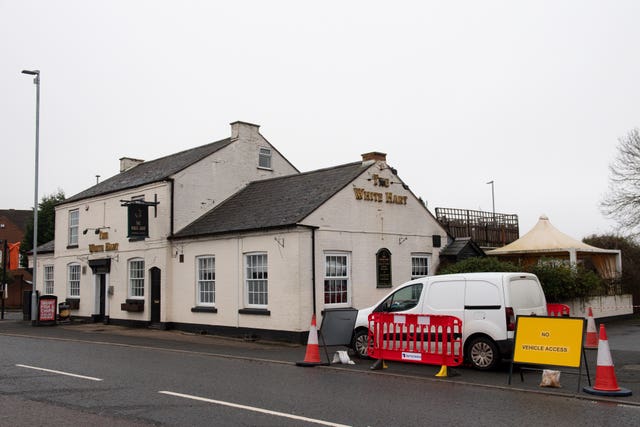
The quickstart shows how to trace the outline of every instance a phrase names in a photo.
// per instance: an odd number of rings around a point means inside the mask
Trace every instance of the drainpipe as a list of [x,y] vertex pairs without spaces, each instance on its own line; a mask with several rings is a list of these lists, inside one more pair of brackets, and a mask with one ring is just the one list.
[[170,178],[167,178],[168,183],[169,181],[170,187],[170,231],[169,236],[173,236],[174,232],[174,179]]
[[312,284],[313,306],[313,311],[314,317],[316,314],[316,279],[315,272],[316,268],[315,245],[315,234],[316,228],[312,228],[311,230],[312,252],[312,256],[311,254],[312,260]]
[[316,296],[316,230],[320,227],[314,226],[302,225],[300,226],[305,227],[311,230],[311,256],[312,278],[312,294],[313,314],[316,315],[316,303],[317,305]]

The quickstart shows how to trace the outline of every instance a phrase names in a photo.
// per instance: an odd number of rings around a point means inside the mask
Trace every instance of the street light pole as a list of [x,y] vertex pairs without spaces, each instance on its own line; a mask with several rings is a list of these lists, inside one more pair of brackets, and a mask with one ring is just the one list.
[[37,292],[36,288],[37,278],[37,262],[38,230],[38,183],[39,179],[38,175],[39,171],[39,121],[40,99],[40,70],[22,70],[23,74],[35,76],[33,81],[36,86],[36,121],[35,144],[35,174],[34,197],[34,209],[33,232],[33,264],[32,283],[31,306],[31,317],[32,325],[36,326],[37,318]]
[[494,187],[494,181],[492,180],[486,183],[487,184],[491,184],[492,198],[492,210],[494,221],[495,219],[495,206]]

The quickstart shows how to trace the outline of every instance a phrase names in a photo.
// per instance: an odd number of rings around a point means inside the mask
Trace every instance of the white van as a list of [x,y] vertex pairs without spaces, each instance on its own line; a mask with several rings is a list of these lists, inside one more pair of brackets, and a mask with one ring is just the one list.
[[546,299],[538,279],[535,275],[527,273],[470,273],[447,275],[429,276],[413,280],[400,286],[375,305],[358,311],[352,342],[352,346],[358,356],[367,357],[368,315],[374,312],[399,312],[411,314],[451,315],[460,318],[462,322],[464,356],[466,361],[477,369],[486,370],[494,368],[502,358],[510,358],[512,354],[515,325],[515,320],[518,315],[547,315]]

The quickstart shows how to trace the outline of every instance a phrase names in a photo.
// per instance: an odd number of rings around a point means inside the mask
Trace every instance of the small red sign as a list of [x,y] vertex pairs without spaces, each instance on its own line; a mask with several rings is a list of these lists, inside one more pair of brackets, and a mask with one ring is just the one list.
[[39,306],[39,320],[43,322],[48,322],[56,320],[56,299],[53,298],[49,299],[41,298]]

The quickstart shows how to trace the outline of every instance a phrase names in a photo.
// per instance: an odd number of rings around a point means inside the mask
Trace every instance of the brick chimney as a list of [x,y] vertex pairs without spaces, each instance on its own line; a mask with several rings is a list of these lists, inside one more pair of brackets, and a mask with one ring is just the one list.
[[250,139],[258,135],[260,126],[258,125],[240,121],[236,121],[231,123],[231,138],[234,139],[243,138]]
[[144,162],[144,160],[126,157],[119,158],[120,162],[120,171],[121,173],[130,169]]
[[374,161],[381,161],[386,162],[386,153],[378,152],[373,151],[375,152],[371,152],[362,154],[362,161],[365,162],[373,160]]

